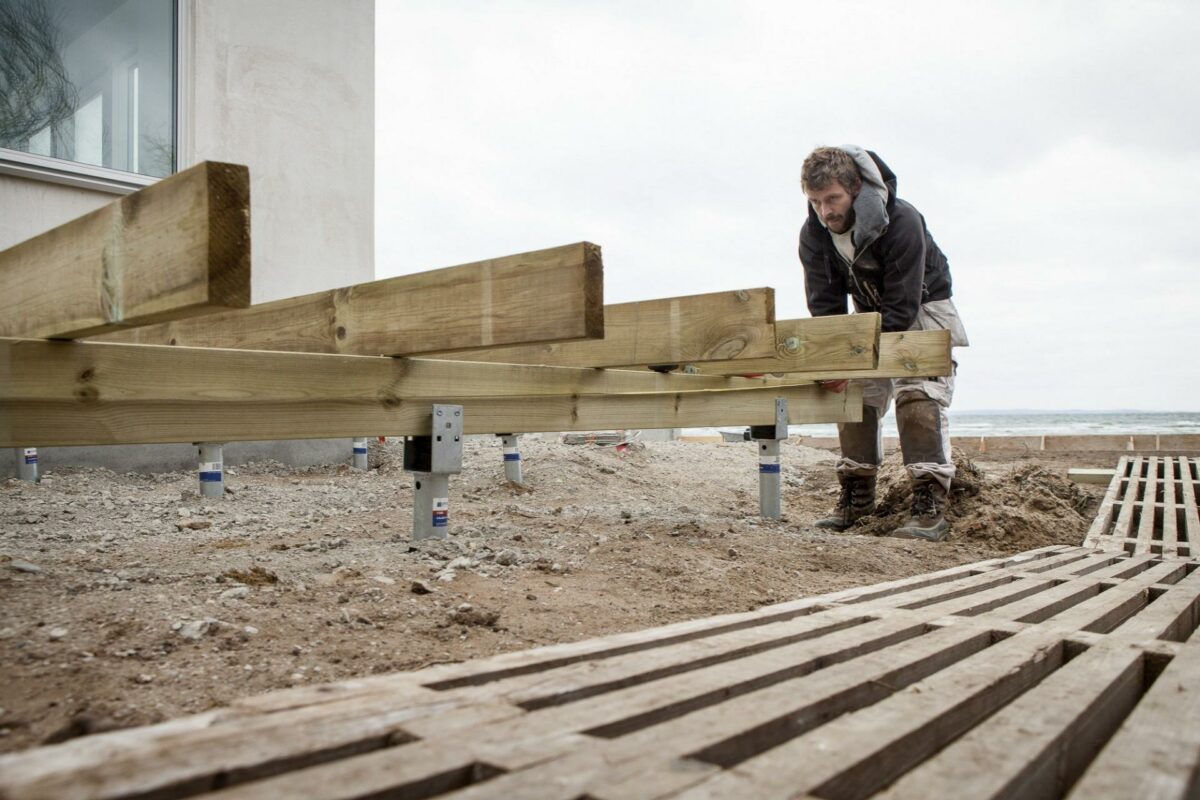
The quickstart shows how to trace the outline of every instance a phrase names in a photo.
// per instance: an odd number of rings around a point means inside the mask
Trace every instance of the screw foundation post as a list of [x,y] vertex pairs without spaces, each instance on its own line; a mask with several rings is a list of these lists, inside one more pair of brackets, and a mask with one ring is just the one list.
[[522,464],[519,446],[519,434],[497,434],[502,440],[504,466],[506,479],[512,482],[522,483]]
[[21,480],[32,482],[39,482],[38,465],[38,456],[36,448],[20,448],[17,453],[19,468],[18,473]]
[[781,481],[780,442],[788,437],[788,417],[787,402],[785,398],[776,398],[776,424],[750,426],[749,437],[757,442],[759,462],[760,516],[766,519],[781,519]]
[[353,439],[353,468],[361,470],[367,470],[368,466],[368,447],[366,437]]
[[766,519],[779,519],[781,515],[781,490],[780,439],[758,440],[759,454],[759,475],[760,515]]
[[201,497],[222,497],[224,493],[223,468],[223,443],[198,443],[199,463],[198,475],[199,479],[199,492]]
[[414,436],[406,438],[404,448],[404,469],[414,475],[413,513],[413,541],[447,538],[449,523],[448,476],[462,471],[462,455],[463,409],[461,405],[434,404],[432,408],[432,432],[430,436]]

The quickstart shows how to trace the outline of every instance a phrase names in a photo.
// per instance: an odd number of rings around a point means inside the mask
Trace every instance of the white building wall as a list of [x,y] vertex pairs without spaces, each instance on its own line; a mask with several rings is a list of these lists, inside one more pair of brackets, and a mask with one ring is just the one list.
[[363,0],[189,0],[192,54],[190,97],[182,98],[192,137],[180,154],[190,164],[206,159],[248,164],[251,177],[252,259],[252,300],[258,303],[374,279],[374,2]]
[[[186,0],[182,23],[185,84],[181,99],[180,169],[206,159],[248,164],[251,177],[253,302],[257,303],[373,279],[374,133],[374,0]],[[0,174],[0,250],[113,201],[111,194]]]

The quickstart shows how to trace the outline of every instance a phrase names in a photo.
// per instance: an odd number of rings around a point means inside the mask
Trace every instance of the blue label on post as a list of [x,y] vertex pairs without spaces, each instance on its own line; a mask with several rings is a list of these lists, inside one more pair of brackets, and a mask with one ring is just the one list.
[[448,524],[448,512],[436,510],[432,512],[432,527],[446,527]]
[[212,472],[212,471],[199,472],[199,479],[203,482],[222,482],[222,473],[219,471]]
[[760,464],[760,473],[772,474],[776,473],[780,473],[780,464]]
[[363,447],[364,448],[355,447],[353,450],[354,454],[358,455],[360,454],[364,455],[368,452],[367,448]]
[[505,453],[503,457],[505,461],[520,461],[521,457],[519,453]]
[[38,463],[38,459],[36,455],[26,455],[24,458],[25,464],[30,465],[35,465]]

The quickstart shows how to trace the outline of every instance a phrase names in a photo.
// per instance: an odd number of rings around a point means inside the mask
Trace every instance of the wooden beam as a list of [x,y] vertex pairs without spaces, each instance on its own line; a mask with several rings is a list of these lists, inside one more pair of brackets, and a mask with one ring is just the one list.
[[861,415],[861,395],[824,392],[814,386],[769,385],[762,381],[610,371],[346,356],[0,339],[0,447],[311,438],[428,433],[430,401],[463,403],[468,433],[685,427],[772,422],[774,397],[787,397],[793,423],[849,421]]
[[603,340],[476,350],[446,357],[473,361],[585,367],[621,367],[670,364],[742,357],[762,357],[773,353],[774,289],[760,288],[609,305],[604,307],[605,330]]
[[250,305],[250,258],[249,173],[245,166],[206,161],[0,253],[0,336],[74,338]]
[[817,361],[809,361],[810,368],[796,368],[797,363],[789,358],[741,360],[695,365],[701,373],[730,375],[753,373],[785,375],[788,381],[811,380],[922,377],[949,375],[952,370],[949,332],[944,330],[883,333],[879,338],[879,353],[877,367],[864,369],[830,368]]
[[690,365],[700,372],[714,374],[809,372],[821,370],[860,370],[875,368],[878,363],[881,315],[870,313],[775,321],[774,347],[764,355],[694,363]]
[[580,243],[397,277],[257,305],[244,310],[148,328],[103,338],[111,342],[362,355],[404,355],[522,343],[597,338],[604,334],[601,254],[598,245]]

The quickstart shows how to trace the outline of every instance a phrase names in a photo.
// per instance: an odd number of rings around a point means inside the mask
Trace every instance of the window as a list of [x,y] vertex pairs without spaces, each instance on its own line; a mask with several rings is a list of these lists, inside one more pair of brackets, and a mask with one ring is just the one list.
[[175,172],[177,147],[176,82],[177,0],[0,0],[0,166],[7,172],[35,175],[85,185],[96,183],[118,190],[143,185]]

